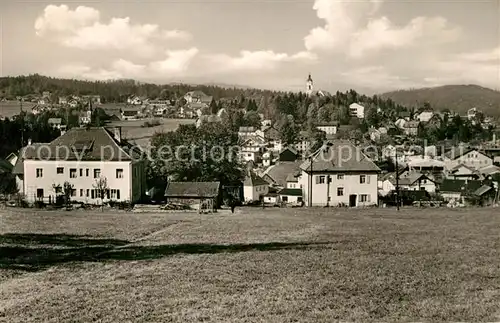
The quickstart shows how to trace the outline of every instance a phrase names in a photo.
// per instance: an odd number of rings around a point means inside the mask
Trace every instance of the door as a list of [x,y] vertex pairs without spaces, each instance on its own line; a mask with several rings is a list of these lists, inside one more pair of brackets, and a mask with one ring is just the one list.
[[355,207],[357,203],[356,204],[357,200],[357,195],[354,194],[349,196],[349,207]]

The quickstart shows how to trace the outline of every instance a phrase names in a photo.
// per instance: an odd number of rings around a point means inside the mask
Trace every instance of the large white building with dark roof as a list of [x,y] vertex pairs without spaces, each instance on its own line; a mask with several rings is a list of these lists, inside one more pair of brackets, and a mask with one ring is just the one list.
[[139,201],[146,190],[145,179],[145,164],[142,158],[142,153],[137,147],[133,147],[121,139],[121,131],[108,130],[102,127],[97,128],[74,128],[48,144],[31,144],[24,148],[15,168],[17,175],[23,177],[22,190],[28,202],[33,202],[40,200],[47,202],[49,198],[53,201],[58,193],[56,187],[59,186],[63,187],[65,182],[69,182],[74,187],[70,200],[92,204],[102,202],[96,189],[96,184],[99,179],[106,179],[107,185],[106,200],[134,202]]
[[348,141],[339,140],[325,143],[322,147],[303,162],[300,166],[300,170],[301,174],[298,181],[299,186],[303,189],[305,206],[336,206],[343,205],[352,207],[378,205],[378,191],[377,187],[378,177],[380,170],[367,156],[362,153],[360,149]]

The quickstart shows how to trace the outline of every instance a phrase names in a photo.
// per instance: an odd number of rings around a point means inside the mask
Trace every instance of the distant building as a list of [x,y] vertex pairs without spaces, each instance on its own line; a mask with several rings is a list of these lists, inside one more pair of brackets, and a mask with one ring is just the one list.
[[419,131],[420,123],[420,121],[414,120],[413,120],[405,123],[403,127],[404,133],[408,136],[417,136]]
[[202,127],[200,126],[204,123],[220,123],[222,122],[222,118],[216,115],[202,115],[196,120],[195,124],[197,128]]
[[312,78],[310,74],[309,73],[308,79],[306,81],[306,94],[307,96],[311,96],[313,92],[314,88],[314,86]]
[[337,123],[321,123],[316,126],[316,128],[319,130],[324,132],[328,135],[333,135],[337,133],[338,125]]
[[207,95],[201,91],[189,91],[191,92],[187,92],[184,96],[184,98],[188,104],[198,103],[200,104],[204,104],[208,106],[211,102],[213,98],[213,97]]
[[353,117],[357,117],[359,119],[364,119],[365,115],[365,107],[357,103],[352,103],[349,107],[351,116]]
[[246,176],[243,182],[243,189],[244,201],[247,203],[261,200],[264,195],[268,194],[269,190],[269,184],[254,172],[251,170],[247,170]]

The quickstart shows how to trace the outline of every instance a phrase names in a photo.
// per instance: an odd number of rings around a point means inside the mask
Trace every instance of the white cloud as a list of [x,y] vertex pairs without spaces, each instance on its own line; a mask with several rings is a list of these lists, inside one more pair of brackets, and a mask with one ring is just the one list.
[[166,73],[180,73],[186,71],[190,65],[191,61],[198,55],[199,51],[197,48],[192,48],[185,50],[170,50],[166,51],[166,56],[167,56],[164,60],[152,62],[149,67],[155,72]]
[[139,55],[148,56],[153,54],[157,48],[161,40],[167,39],[174,40],[189,40],[190,36],[187,32],[176,30],[169,31],[161,30],[159,26],[155,24],[132,24],[129,17],[121,18],[113,18],[107,23],[100,22],[100,12],[93,8],[83,6],[79,6],[74,10],[69,9],[66,5],[57,6],[49,5],[45,9],[42,15],[38,17],[35,23],[35,29],[38,36],[53,39],[65,46],[75,48],[87,50],[108,50],[110,49],[131,51]]
[[165,60],[154,61],[146,65],[136,64],[124,59],[119,59],[113,62],[108,69],[98,68],[92,68],[84,64],[72,64],[61,67],[56,74],[63,77],[80,78],[95,80],[104,80],[125,78],[148,79],[167,79],[171,77],[182,75],[187,71],[193,59],[198,53],[197,47],[185,50],[167,51]]
[[395,25],[386,17],[375,18],[372,16],[378,12],[383,0],[358,0],[354,1],[322,0],[316,0],[313,8],[319,18],[325,21],[325,26],[313,28],[305,38],[305,47],[310,51],[330,51],[345,52],[352,57],[359,58],[369,52],[385,49],[394,49],[417,45],[423,41],[442,42],[456,41],[461,31],[457,27],[450,28],[446,19],[439,17],[416,17],[406,25],[401,27]]
[[293,55],[290,55],[286,53],[277,53],[271,50],[257,51],[242,50],[239,56],[235,57],[229,55],[223,54],[207,55],[208,61],[214,68],[223,71],[259,71],[272,70],[278,67],[281,63],[288,62],[308,62],[315,61],[317,58],[315,54],[308,52],[300,52]]

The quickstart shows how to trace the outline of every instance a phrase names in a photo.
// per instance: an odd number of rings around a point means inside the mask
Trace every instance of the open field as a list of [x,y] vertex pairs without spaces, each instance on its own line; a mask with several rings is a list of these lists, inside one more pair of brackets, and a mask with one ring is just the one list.
[[[14,116],[19,114],[21,110],[20,107],[20,103],[17,101],[0,101],[0,117],[11,118]],[[35,103],[29,102],[23,102],[23,110],[27,112],[31,112],[31,110],[35,105]]]
[[234,214],[223,212],[214,215],[182,214],[156,214],[57,212],[0,211],[0,320],[7,322],[67,322],[80,321],[119,322],[301,322],[368,321],[500,321],[500,217],[498,209],[402,209],[399,213],[392,209],[343,210],[329,209],[241,209]]
[[[156,118],[148,118],[150,119],[145,119],[125,121],[115,121],[110,123],[109,126],[122,127],[122,136],[127,139],[135,141],[138,145],[143,146],[147,146],[151,138],[155,133],[160,132],[164,132],[175,131],[179,125],[184,124],[194,124],[195,120],[191,119],[178,119]],[[147,121],[152,121],[155,120],[161,122],[161,125],[153,127],[140,127]]]

